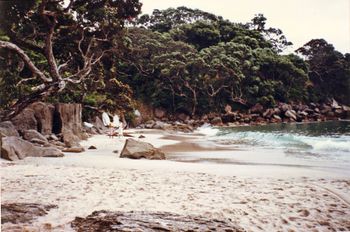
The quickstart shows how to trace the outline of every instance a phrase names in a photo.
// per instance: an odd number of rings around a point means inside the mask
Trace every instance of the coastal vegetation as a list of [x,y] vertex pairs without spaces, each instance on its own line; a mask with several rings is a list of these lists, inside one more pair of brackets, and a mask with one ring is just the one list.
[[141,103],[156,108],[163,108],[170,114],[183,113],[193,117],[213,112],[222,113],[226,105],[232,106],[234,110],[247,110],[258,103],[267,108],[277,106],[280,102],[298,104],[322,103],[332,99],[344,104],[350,104],[350,54],[343,54],[335,50],[334,46],[323,39],[312,39],[294,53],[286,54],[285,49],[292,44],[284,35],[281,29],[265,27],[267,19],[262,14],[258,14],[249,22],[244,24],[231,22],[219,16],[199,10],[195,10],[184,7],[156,10],[150,15],[139,15],[141,11],[141,4],[138,0],[122,1],[72,1],[67,5],[62,1],[33,0],[24,2],[20,1],[4,1],[0,3],[5,14],[1,14],[0,43],[1,54],[0,85],[0,114],[2,119],[12,118],[31,103],[40,100],[65,103],[82,103],[87,116],[93,115],[92,109],[102,109],[110,112],[131,113]]

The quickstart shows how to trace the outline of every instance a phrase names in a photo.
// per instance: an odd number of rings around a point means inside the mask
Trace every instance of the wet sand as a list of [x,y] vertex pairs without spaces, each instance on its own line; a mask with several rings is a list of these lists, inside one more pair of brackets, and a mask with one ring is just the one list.
[[[2,231],[27,230],[40,231],[71,231],[70,223],[76,216],[85,217],[95,210],[144,211],[163,211],[186,215],[199,215],[211,218],[226,218],[249,231],[343,231],[350,230],[350,177],[344,174],[309,168],[257,165],[246,165],[203,163],[185,163],[170,161],[120,159],[113,151],[120,150],[124,143],[124,139],[118,138],[111,139],[104,135],[100,135],[83,142],[84,147],[95,145],[98,150],[89,150],[80,154],[67,154],[62,158],[29,158],[13,163],[1,161],[1,173],[2,203],[20,202],[25,203],[56,204],[59,208],[50,210],[48,215],[38,218],[34,223],[21,225],[3,224]],[[157,147],[165,147],[171,153],[176,147],[186,152],[202,152],[198,146],[189,145],[194,138],[184,137],[174,139],[160,130],[143,134],[147,137],[142,141],[150,142]],[[138,131],[130,131],[129,134],[139,135]],[[187,142],[185,148],[180,147]]]

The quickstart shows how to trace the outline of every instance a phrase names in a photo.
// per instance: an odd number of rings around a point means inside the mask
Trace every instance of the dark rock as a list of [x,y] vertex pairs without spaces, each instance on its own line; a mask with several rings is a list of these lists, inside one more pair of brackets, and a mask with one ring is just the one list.
[[191,232],[208,231],[216,231],[239,232],[244,230],[228,219],[219,219],[207,218],[200,216],[185,216],[177,214],[165,212],[121,212],[117,211],[117,212],[106,211],[102,210],[103,211],[96,211],[85,218],[76,217],[74,221],[71,224],[72,228],[79,232],[111,231],[119,231],[123,232],[130,231],[169,231],[185,232],[193,231]]
[[223,124],[221,117],[216,117],[211,120],[211,124],[215,126],[222,126]]
[[34,111],[32,109],[26,108],[19,114],[12,119],[11,120],[13,124],[18,131],[23,132],[24,130],[28,130],[32,129],[33,130],[37,130],[38,128],[38,124],[36,119],[34,115]]
[[121,153],[120,157],[123,158],[139,159],[143,158],[148,159],[165,159],[165,154],[155,147],[149,143],[144,142],[135,140],[130,138],[131,139],[127,139]]
[[236,118],[237,114],[233,112],[229,113],[228,113],[222,116],[221,118],[223,123],[228,123],[237,121],[236,120]]
[[264,107],[259,103],[258,103],[254,105],[250,110],[251,113],[255,113],[262,114],[264,110]]
[[4,136],[19,136],[18,132],[14,125],[13,125],[11,121],[3,121],[5,122],[0,122],[0,134],[2,134]]
[[87,148],[89,149],[98,149],[94,146],[92,145]]
[[42,216],[46,215],[50,209],[57,208],[57,206],[55,205],[43,205],[31,203],[11,203],[7,204],[1,204],[1,222],[2,224],[7,223],[17,224],[22,223],[29,223],[33,221],[35,219]]
[[79,153],[84,151],[86,150],[82,147],[68,147],[70,148],[66,148],[62,150],[62,152],[73,153]]
[[26,130],[24,131],[23,132],[23,137],[25,140],[32,141],[30,140],[35,139],[43,141],[44,143],[48,143],[48,141],[45,136],[44,136],[37,131],[35,130]]
[[42,147],[34,146],[33,144],[18,137],[12,136],[8,136],[10,137],[4,137],[2,140],[1,154],[1,158],[7,159],[12,161],[22,159],[26,157],[32,156],[33,157],[62,157],[64,156],[62,152],[56,148],[52,147]]
[[156,108],[154,111],[155,118],[156,117],[160,119],[166,116],[166,110],[162,108]]
[[34,115],[37,122],[37,131],[44,135],[49,135],[52,133],[53,117],[54,111],[54,107],[53,105],[41,102],[37,102],[32,104],[28,107],[34,111]]
[[181,120],[181,121],[185,122],[185,121],[190,119],[190,115],[189,117],[188,115],[184,113],[181,113],[177,115],[177,119]]
[[143,135],[141,135],[137,138],[145,138],[145,136]]

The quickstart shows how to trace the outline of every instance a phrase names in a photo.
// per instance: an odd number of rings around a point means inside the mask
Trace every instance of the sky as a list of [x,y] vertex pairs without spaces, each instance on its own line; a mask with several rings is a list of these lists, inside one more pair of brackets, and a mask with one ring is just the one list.
[[267,27],[272,27],[281,29],[289,41],[295,44],[288,51],[292,52],[312,39],[323,38],[329,43],[333,44],[334,48],[343,53],[350,53],[350,0],[215,0],[154,0],[139,0],[143,3],[142,12],[150,15],[154,9],[165,9],[172,7],[185,6],[191,8],[195,8],[218,15],[233,22],[240,22],[245,23],[250,21],[256,14],[261,13],[267,18]]

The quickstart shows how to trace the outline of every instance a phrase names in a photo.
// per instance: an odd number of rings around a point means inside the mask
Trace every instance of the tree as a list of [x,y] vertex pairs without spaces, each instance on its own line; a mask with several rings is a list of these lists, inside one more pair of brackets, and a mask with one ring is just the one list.
[[302,47],[295,51],[305,57],[310,67],[309,76],[313,86],[310,89],[313,100],[318,101],[324,101],[328,98],[333,98],[345,104],[350,104],[350,67],[349,54],[344,55],[334,49],[333,45],[322,39],[312,39]]
[[[10,51],[11,55],[24,62],[31,74],[29,78],[23,78],[15,85],[26,84],[29,88],[26,94],[15,100],[12,104],[7,104],[8,108],[2,112],[2,118],[12,117],[17,114],[30,103],[47,96],[63,91],[69,83],[74,84],[79,84],[89,77],[97,66],[101,64],[101,59],[107,54],[117,53],[123,41],[124,21],[136,16],[140,11],[141,5],[137,0],[118,1],[108,0],[91,1],[77,0],[66,1],[60,0],[29,0],[24,4],[19,0],[1,2],[2,14],[0,29],[3,35],[0,41],[1,55]],[[3,75],[2,80],[7,79]]]
[[248,23],[247,26],[252,29],[257,31],[263,35],[272,45],[275,51],[277,52],[281,52],[288,47],[292,45],[292,42],[288,41],[287,40],[281,29],[275,28],[271,28],[273,27],[267,28],[265,27],[267,18],[262,14],[257,14],[251,21],[251,23]]

